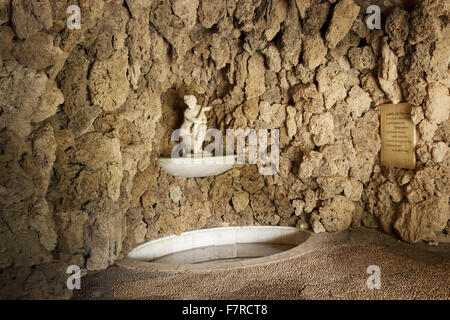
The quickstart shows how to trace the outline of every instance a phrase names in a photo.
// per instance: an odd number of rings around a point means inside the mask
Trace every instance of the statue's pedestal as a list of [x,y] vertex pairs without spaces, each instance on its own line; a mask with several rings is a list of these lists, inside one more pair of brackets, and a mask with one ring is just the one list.
[[234,165],[236,161],[236,155],[213,157],[209,156],[205,156],[205,154],[200,154],[200,156],[191,155],[190,157],[168,158],[159,158],[161,166],[168,174],[179,177],[190,178],[195,178],[219,175],[231,169]]

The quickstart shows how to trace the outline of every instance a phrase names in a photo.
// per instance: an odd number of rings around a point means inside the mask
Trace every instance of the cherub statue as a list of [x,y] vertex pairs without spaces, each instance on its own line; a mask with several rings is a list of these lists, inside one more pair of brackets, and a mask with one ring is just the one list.
[[197,105],[197,100],[195,96],[191,95],[184,96],[184,101],[188,107],[184,113],[184,120],[182,124],[181,129],[185,129],[185,137],[190,139],[186,139],[191,142],[191,150],[193,150],[194,155],[202,154],[202,145],[206,135],[207,127],[207,119],[205,113],[211,109],[211,107],[202,107],[199,105]]

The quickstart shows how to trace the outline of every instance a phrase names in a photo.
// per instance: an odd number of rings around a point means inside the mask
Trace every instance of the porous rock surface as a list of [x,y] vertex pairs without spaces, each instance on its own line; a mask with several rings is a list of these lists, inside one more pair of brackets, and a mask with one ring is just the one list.
[[[425,241],[435,243],[448,240],[449,227],[450,161],[448,145],[450,135],[449,92],[450,13],[446,0],[400,1],[379,1],[384,19],[381,30],[369,30],[365,24],[368,1],[346,0],[291,1],[137,0],[80,1],[82,29],[68,29],[66,9],[73,1],[0,0],[0,290],[0,298],[67,298],[72,294],[66,287],[66,268],[73,264],[89,270],[105,269],[143,241],[194,229],[233,225],[285,225],[318,232],[342,230],[363,225],[392,233],[409,242]],[[200,103],[214,106],[208,117],[208,126],[224,130],[228,128],[280,129],[280,170],[274,175],[261,176],[256,165],[240,165],[221,176],[187,180],[170,177],[160,168],[156,157],[172,151],[171,132],[181,124],[185,94],[196,94]],[[379,105],[404,101],[414,104],[413,119],[418,128],[416,171],[380,166]]]

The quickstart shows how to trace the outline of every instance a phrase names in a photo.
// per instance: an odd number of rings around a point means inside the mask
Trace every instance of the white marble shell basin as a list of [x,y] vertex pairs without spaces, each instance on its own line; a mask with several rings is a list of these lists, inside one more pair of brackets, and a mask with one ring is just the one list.
[[159,158],[162,168],[169,174],[177,177],[190,178],[195,178],[219,175],[231,169],[235,163],[236,156],[230,155],[231,156],[207,157],[191,157],[193,158],[183,157],[177,158],[163,157]]
[[[206,251],[210,260],[219,259],[223,259],[224,255],[220,253],[216,254],[212,253],[211,248],[224,251],[228,258],[231,259],[242,257],[256,257],[267,256],[284,250],[288,250],[304,242],[308,237],[307,233],[295,228],[290,227],[268,226],[246,226],[242,227],[227,227],[204,229],[194,231],[186,232],[178,236],[174,235],[151,241],[137,247],[128,254],[128,258],[146,262],[161,263],[181,263],[177,260],[171,261],[170,255],[174,255],[174,259],[183,259],[185,263],[197,263],[200,261],[208,261],[205,257]],[[256,252],[258,243],[261,247],[260,252]],[[198,257],[194,256],[190,257],[187,255],[202,255]],[[182,253],[176,257],[175,253]],[[234,249],[237,251],[229,253]]]

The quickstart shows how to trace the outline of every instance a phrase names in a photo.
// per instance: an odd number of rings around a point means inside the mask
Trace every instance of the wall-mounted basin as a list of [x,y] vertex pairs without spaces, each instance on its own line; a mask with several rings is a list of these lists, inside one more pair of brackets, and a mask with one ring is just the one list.
[[177,158],[163,157],[159,159],[161,166],[168,174],[178,177],[189,178],[195,178],[219,175],[231,169],[235,163],[236,159],[236,155],[228,155],[230,156],[207,157],[181,157]]

